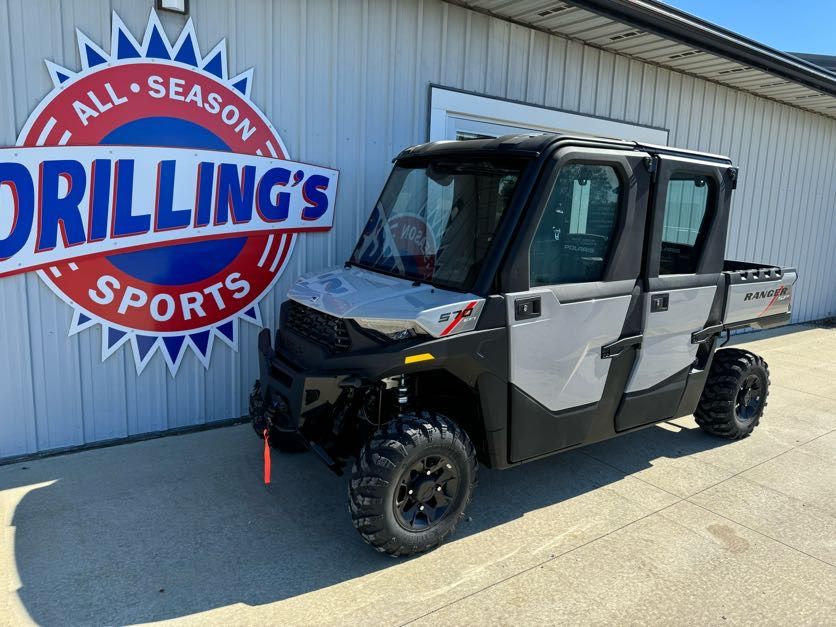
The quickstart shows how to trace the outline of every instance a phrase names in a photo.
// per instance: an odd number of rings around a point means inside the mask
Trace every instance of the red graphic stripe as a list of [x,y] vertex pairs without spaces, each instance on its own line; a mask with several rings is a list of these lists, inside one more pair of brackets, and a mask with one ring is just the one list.
[[781,285],[780,287],[776,289],[774,296],[760,314],[758,314],[758,318],[764,315],[776,301],[778,297],[784,293]]
[[441,336],[446,336],[457,326],[464,316],[464,312],[472,308],[476,305],[476,301],[473,301],[461,310],[458,313],[455,319],[441,332]]

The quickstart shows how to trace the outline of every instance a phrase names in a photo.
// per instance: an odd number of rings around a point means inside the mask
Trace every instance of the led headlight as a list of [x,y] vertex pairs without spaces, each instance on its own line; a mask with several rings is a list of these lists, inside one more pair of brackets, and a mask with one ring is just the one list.
[[406,320],[371,319],[365,318],[355,318],[355,322],[363,328],[380,335],[387,339],[396,341],[409,339],[421,336],[428,336],[427,331],[423,327],[412,321]]

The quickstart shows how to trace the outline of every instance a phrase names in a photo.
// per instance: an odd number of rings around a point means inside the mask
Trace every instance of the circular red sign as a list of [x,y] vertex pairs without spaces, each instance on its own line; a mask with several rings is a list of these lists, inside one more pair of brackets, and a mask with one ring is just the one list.
[[[165,157],[166,146],[221,150],[287,159],[283,142],[266,118],[241,94],[206,71],[163,60],[135,59],[85,70],[49,94],[29,118],[18,139],[18,145],[133,145],[160,146],[161,159]],[[275,232],[148,247],[144,250],[83,258],[58,264],[40,271],[40,276],[59,296],[88,317],[119,329],[157,335],[192,333],[217,326],[251,309],[279,277],[286,265],[296,234]],[[102,304],[103,284],[112,292],[112,299]],[[240,130],[245,119],[254,131],[248,134]]]
[[407,214],[394,216],[390,221],[388,225],[402,262],[407,266],[406,270],[412,274],[428,279],[432,278],[436,259],[436,246],[434,236],[426,221],[420,216]]

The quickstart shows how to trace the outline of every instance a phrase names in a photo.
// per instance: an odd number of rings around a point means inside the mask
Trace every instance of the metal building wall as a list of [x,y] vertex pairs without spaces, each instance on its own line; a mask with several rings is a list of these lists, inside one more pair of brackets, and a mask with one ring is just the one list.
[[[436,0],[375,1],[265,0],[190,0],[190,10],[204,51],[226,36],[232,73],[255,66],[253,98],[280,132],[293,158],[341,169],[335,226],[331,233],[302,235],[283,278],[260,306],[267,326],[274,327],[280,298],[298,274],[344,261],[389,169],[391,159],[401,148],[427,139],[427,85],[434,83],[500,97],[671,129],[670,144],[731,155],[741,168],[741,182],[735,197],[728,255],[734,258],[796,265],[799,270],[794,321],[831,316],[836,308],[836,164],[836,121],[817,115],[482,15]],[[208,371],[188,354],[175,379],[170,376],[159,353],[139,377],[124,348],[101,364],[98,328],[68,338],[71,311],[33,273],[0,280],[0,458],[229,418],[246,413],[246,394],[256,374],[255,326],[241,324],[239,353],[217,345]],[[0,3],[0,143],[12,146],[25,119],[51,85],[42,59],[77,68],[75,26],[107,48],[113,8],[137,36],[144,31],[151,0],[6,0]],[[173,41],[185,19],[167,13],[161,17]]]

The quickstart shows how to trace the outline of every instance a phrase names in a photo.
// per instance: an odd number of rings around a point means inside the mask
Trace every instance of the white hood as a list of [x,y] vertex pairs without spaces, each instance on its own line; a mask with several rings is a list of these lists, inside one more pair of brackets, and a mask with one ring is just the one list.
[[440,336],[453,332],[453,328],[445,332],[455,318],[455,314],[469,306],[472,313],[455,325],[455,333],[474,329],[485,300],[477,296],[441,289],[425,284],[416,285],[410,280],[393,277],[351,266],[301,277],[288,292],[288,297],[307,306],[337,317],[346,318],[366,318],[416,321],[433,335]]

